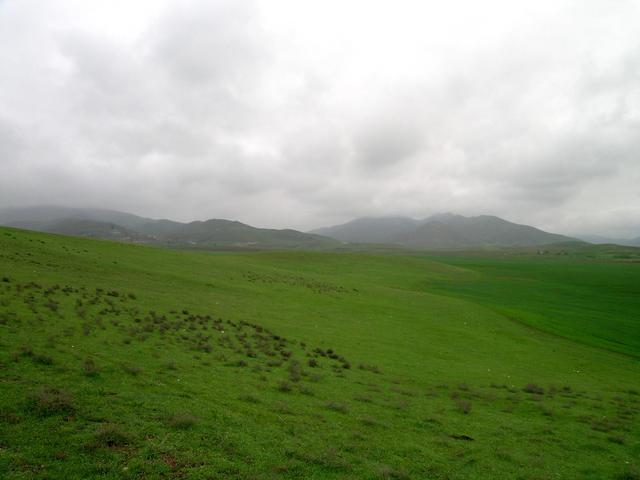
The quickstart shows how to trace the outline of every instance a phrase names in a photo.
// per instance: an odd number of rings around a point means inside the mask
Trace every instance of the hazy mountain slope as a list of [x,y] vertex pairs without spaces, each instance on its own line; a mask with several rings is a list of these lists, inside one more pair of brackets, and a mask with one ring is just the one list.
[[613,244],[625,246],[640,246],[640,237],[628,239],[613,238],[596,235],[580,235],[579,238],[585,241],[596,244]]
[[494,216],[465,217],[458,215],[446,215],[433,217],[426,219],[424,225],[402,240],[403,244],[414,247],[455,248],[490,245],[503,246],[520,246],[541,245],[574,240],[565,236],[549,233],[530,226],[512,223]]
[[214,247],[287,248],[329,248],[339,245],[338,240],[288,229],[282,230],[256,228],[236,221],[216,219],[184,223],[167,220],[155,220],[118,211],[45,206],[43,207],[13,208],[0,209],[0,225],[12,226],[53,233],[101,238],[125,241],[191,246]]
[[152,222],[153,220],[128,213],[104,209],[88,209],[67,207],[51,206],[38,206],[34,207],[26,207],[0,208],[0,224],[9,226],[13,226],[39,230],[43,230],[60,221],[69,219],[84,220],[89,220],[97,222],[111,223],[130,228],[134,228],[147,222]]
[[404,217],[388,217],[384,218],[362,218],[356,219],[341,225],[321,228],[311,231],[313,233],[333,238],[345,242],[368,243],[386,243],[393,242],[393,238],[409,233],[414,230],[420,225],[420,221]]
[[235,221],[216,219],[211,219],[206,221],[197,221],[186,224],[160,235],[159,239],[172,243],[193,242],[197,244],[212,244],[258,246],[307,247],[329,247],[338,244],[335,240],[317,235],[304,233],[288,229],[282,230],[257,228]]
[[569,237],[546,232],[530,226],[517,224],[492,216],[465,217],[460,215],[439,214],[420,221],[407,218],[360,219],[337,226],[315,230],[315,232],[344,241],[368,243],[394,243],[414,248],[460,248],[486,246],[528,246],[548,244],[574,240]]
[[91,220],[75,219],[70,219],[62,220],[49,224],[41,230],[51,233],[56,233],[66,235],[100,238],[124,241],[145,242],[150,242],[154,239],[148,236],[113,223],[99,222]]

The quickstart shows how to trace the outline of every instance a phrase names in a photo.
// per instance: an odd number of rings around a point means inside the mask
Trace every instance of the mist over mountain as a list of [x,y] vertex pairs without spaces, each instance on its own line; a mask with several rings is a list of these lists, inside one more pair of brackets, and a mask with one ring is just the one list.
[[464,248],[488,246],[535,246],[577,240],[567,236],[546,232],[531,226],[516,224],[494,216],[486,215],[471,217],[446,213],[431,216],[422,220],[398,217],[390,218],[369,218],[357,219],[341,225],[317,229],[311,232],[340,240],[361,243],[385,243],[398,244],[412,248]]

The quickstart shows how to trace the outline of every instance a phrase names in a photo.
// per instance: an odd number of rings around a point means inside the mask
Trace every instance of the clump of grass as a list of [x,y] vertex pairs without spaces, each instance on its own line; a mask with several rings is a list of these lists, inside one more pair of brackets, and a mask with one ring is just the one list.
[[336,470],[348,470],[350,467],[348,462],[336,448],[329,448],[313,459],[314,463],[321,465],[329,469]]
[[300,385],[299,388],[299,392],[304,395],[310,396],[314,396],[314,392],[309,387],[302,385]]
[[53,365],[54,361],[52,357],[47,355],[41,354],[34,354],[32,357],[33,361],[42,365],[47,365],[45,366]]
[[241,359],[234,363],[234,366],[239,367],[247,367],[248,365],[248,364],[245,360]]
[[338,412],[344,414],[348,413],[348,408],[346,404],[340,402],[330,401],[325,404],[326,409]]
[[633,468],[632,470],[629,470],[625,472],[621,473],[615,477],[615,480],[640,480],[640,473],[637,469]]
[[410,478],[408,474],[403,470],[390,467],[391,466],[384,465],[379,469],[378,476],[380,478],[385,479],[406,480]]
[[4,423],[12,425],[20,423],[22,420],[21,416],[20,416],[13,411],[9,409],[4,407],[0,407],[0,423]]
[[278,402],[274,405],[273,409],[275,413],[285,414],[289,415],[293,414],[293,412],[289,406],[289,405],[283,402]]
[[128,364],[122,364],[121,366],[122,370],[130,375],[134,376],[138,376],[142,371],[143,370],[139,367],[134,365]]
[[292,391],[292,387],[291,383],[285,380],[282,380],[278,382],[277,386],[277,390],[284,393],[288,393]]
[[541,410],[543,415],[548,417],[552,417],[555,416],[555,412],[550,408],[546,407],[542,407]]
[[359,364],[358,367],[359,369],[372,372],[373,373],[379,374],[382,372],[381,371],[379,367],[375,365],[363,364]]
[[544,388],[538,385],[533,383],[528,383],[523,389],[524,392],[532,394],[536,394],[541,395],[545,393],[545,392]]
[[173,371],[177,370],[177,366],[175,362],[171,361],[167,361],[169,362],[164,363],[164,369]]
[[319,366],[319,362],[314,358],[310,358],[308,361],[308,366],[312,368],[315,368]]
[[625,439],[623,436],[616,435],[612,436],[606,437],[609,442],[621,445],[624,445],[625,443]]
[[114,448],[127,446],[132,443],[132,438],[130,434],[124,431],[117,425],[110,423],[99,425],[93,436],[93,440],[89,445],[90,448]]
[[83,371],[84,375],[90,377],[94,377],[98,375],[99,371],[99,370],[93,358],[91,357],[87,357],[84,362],[83,365]]
[[250,403],[256,404],[261,403],[261,400],[255,396],[250,394],[239,396],[240,400]]
[[31,396],[28,403],[28,409],[38,416],[43,417],[58,415],[73,415],[76,409],[75,408],[72,395],[66,391],[50,387],[45,387]]
[[365,403],[372,403],[373,401],[373,400],[370,396],[366,395],[356,395],[354,398],[354,400]]
[[184,430],[189,429],[196,425],[198,421],[197,417],[189,413],[177,413],[168,418],[167,425],[172,428],[177,429]]
[[302,377],[302,370],[301,370],[299,362],[298,362],[294,360],[290,364],[288,368],[290,382],[291,381],[296,383],[300,381]]
[[458,411],[464,414],[468,414],[471,412],[472,406],[471,402],[467,400],[461,399],[460,399],[455,402],[456,408]]
[[363,416],[360,420],[361,423],[366,426],[375,426],[379,425],[379,423],[375,418],[368,416],[364,417]]
[[21,346],[17,354],[17,356],[26,357],[32,357],[34,356],[34,352],[31,346],[29,345],[25,345]]

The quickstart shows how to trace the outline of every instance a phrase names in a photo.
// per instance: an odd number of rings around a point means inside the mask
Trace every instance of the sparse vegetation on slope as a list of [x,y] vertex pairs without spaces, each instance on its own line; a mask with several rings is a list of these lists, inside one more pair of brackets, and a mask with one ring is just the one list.
[[[473,283],[481,275],[475,270],[414,257],[299,253],[216,254],[188,253],[0,228],[0,469],[7,478],[274,478],[474,478],[633,478],[638,468],[640,397],[637,384],[640,368],[634,359],[531,329],[471,300],[452,298],[432,285]],[[606,318],[610,326],[627,320],[612,315]]]

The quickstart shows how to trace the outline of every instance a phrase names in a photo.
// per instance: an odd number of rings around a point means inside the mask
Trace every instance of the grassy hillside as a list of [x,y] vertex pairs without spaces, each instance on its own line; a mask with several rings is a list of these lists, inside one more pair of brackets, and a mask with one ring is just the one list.
[[440,256],[436,260],[470,270],[467,282],[451,279],[425,280],[424,289],[470,300],[490,307],[508,317],[546,331],[555,333],[580,342],[624,353],[640,359],[640,263],[621,263],[617,265],[602,261],[587,261],[565,256],[556,257],[506,256],[499,258],[492,257]]
[[[636,265],[602,264],[588,287],[576,281],[593,272],[575,259],[561,266],[568,274],[559,274],[557,263],[507,264],[447,258],[318,253],[192,253],[0,228],[0,470],[8,478],[242,478],[443,478],[565,478],[630,479],[639,478],[640,436],[640,365],[637,359],[638,332],[628,320],[634,301],[627,291],[637,277]],[[516,305],[518,312],[569,323],[572,340],[537,330],[508,319]],[[544,294],[552,309],[525,286],[514,292],[496,283],[505,275],[511,282],[519,270],[537,288],[545,275],[554,282]],[[624,345],[625,355],[592,346],[604,331]],[[576,331],[578,314],[596,307],[607,316],[592,315],[589,332]],[[555,331],[556,325],[536,325]]]

